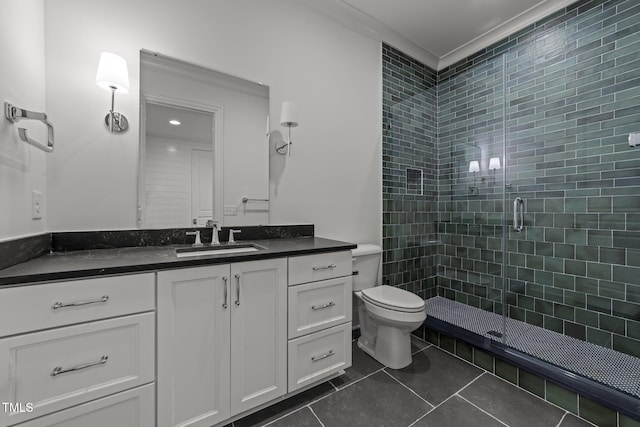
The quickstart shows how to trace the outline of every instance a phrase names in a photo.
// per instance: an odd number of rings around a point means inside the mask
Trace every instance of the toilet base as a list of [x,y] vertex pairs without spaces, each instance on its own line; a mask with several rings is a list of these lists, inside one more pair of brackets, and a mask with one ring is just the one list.
[[378,325],[377,333],[376,337],[372,339],[364,335],[359,338],[357,343],[360,348],[379,362],[387,367],[394,369],[401,369],[411,364],[412,360],[410,335],[411,331],[403,330],[397,327],[393,327],[382,325]]

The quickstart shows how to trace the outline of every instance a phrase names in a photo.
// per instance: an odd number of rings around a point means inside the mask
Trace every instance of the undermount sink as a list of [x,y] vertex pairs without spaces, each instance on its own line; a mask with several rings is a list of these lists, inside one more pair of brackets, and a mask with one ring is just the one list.
[[206,245],[193,247],[175,248],[177,258],[178,257],[205,256],[252,252],[255,252],[265,248],[255,244],[237,244],[215,245]]

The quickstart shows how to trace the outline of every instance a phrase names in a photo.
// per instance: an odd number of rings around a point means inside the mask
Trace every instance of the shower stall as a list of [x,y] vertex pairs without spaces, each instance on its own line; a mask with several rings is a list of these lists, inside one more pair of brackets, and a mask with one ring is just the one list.
[[[573,57],[548,59],[550,46],[566,49],[566,32],[556,30],[440,84],[439,89],[440,118],[451,118],[439,126],[440,147],[439,239],[442,244],[439,263],[439,296],[502,316],[488,316],[458,307],[455,318],[442,320],[459,323],[461,312],[472,317],[466,328],[508,347],[640,399],[640,298],[640,222],[640,150],[629,147],[628,133],[640,129],[637,109],[632,114],[616,94],[613,81],[588,79],[589,83],[580,87],[581,76],[590,77],[587,65]],[[461,110],[466,118],[459,120]]]
[[[636,1],[580,1],[457,64],[435,73],[389,47],[383,47],[384,115],[384,277],[389,283],[420,293],[427,301],[429,320],[444,332],[448,324],[474,338],[477,346],[497,349],[498,357],[516,360],[535,370],[536,366],[577,392],[582,392],[637,418],[640,411],[640,149],[629,146],[629,135],[640,131],[640,33],[634,24],[640,17]],[[402,133],[413,126],[412,119],[435,107],[436,121],[422,124],[436,135],[420,142],[436,151],[436,174],[422,184],[437,190],[418,196],[402,189],[410,187],[406,170],[414,168],[416,137]],[[402,211],[425,202],[430,211],[417,219],[424,221],[416,239],[407,238],[405,223],[417,218]],[[422,265],[405,246],[417,242],[427,253],[428,265]],[[417,81],[427,86],[423,90],[435,104],[425,108]]]

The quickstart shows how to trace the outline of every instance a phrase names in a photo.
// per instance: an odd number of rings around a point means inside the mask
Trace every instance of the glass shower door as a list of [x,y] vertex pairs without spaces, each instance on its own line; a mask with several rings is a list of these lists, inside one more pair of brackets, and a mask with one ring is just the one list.
[[579,87],[580,77],[587,75],[563,49],[553,49],[571,42],[562,27],[551,30],[518,49],[505,54],[505,136],[504,140],[505,164],[505,239],[504,312],[506,328],[505,344],[529,355],[640,397],[637,381],[625,381],[640,372],[640,301],[638,290],[640,286],[640,182],[637,171],[640,166],[640,149],[631,149],[627,143],[628,121],[615,120],[616,112],[615,93]]
[[492,313],[488,316],[452,316],[454,324],[493,340],[500,340],[502,336],[503,284],[504,268],[503,264],[504,160],[504,58],[500,55],[477,66],[471,67],[439,83],[438,92],[439,130],[439,172],[438,179],[439,223],[438,235],[441,244],[439,258],[439,287],[444,303],[451,301],[482,309],[481,314]]

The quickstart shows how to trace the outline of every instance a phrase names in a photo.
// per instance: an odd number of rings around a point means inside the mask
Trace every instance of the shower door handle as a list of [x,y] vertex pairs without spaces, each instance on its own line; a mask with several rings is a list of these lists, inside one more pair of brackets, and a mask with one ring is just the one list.
[[523,230],[524,216],[524,202],[522,198],[516,197],[513,204],[513,228],[516,232],[520,232]]

